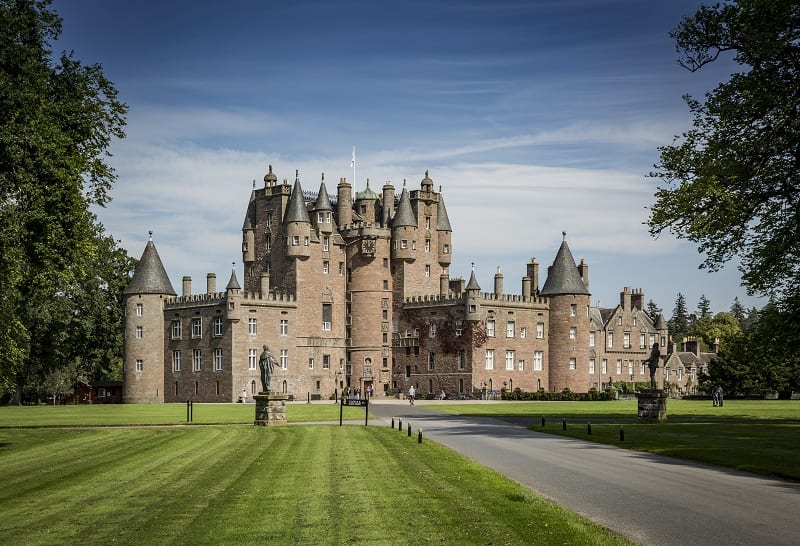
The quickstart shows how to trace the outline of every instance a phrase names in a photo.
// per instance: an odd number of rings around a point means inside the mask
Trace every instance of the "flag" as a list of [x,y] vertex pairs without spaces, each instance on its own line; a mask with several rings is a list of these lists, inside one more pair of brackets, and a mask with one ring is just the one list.
[[351,163],[351,167],[354,168],[355,166],[355,146],[353,146],[352,156]]

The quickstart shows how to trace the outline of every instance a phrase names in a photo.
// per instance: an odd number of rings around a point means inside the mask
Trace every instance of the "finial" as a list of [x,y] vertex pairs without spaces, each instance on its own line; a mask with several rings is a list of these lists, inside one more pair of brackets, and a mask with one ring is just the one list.
[[442,187],[443,186],[439,185],[439,193],[443,192],[442,191]]
[[403,187],[407,186],[406,185],[406,178],[404,178],[403,181]]
[[366,179],[366,185],[368,189],[369,187],[369,178]]
[[321,179],[323,183],[325,178],[324,172],[321,175]]
[[474,262],[471,262],[471,268],[472,272],[474,272],[475,264]]
[[299,169],[296,169],[296,181],[299,181]]
[[256,181],[254,178],[252,181],[252,186],[254,190],[256,186]]
[[501,268],[498,264],[497,269],[497,274],[501,274]]
[[425,177],[428,178],[429,176],[429,171],[427,168],[425,172]]
[[148,231],[149,237],[149,241],[151,242],[154,240],[152,239],[153,231],[151,230]]
[[273,170],[273,168],[271,164],[270,163],[268,167],[269,173],[270,174],[272,174]]
[[235,270],[235,262],[236,261],[232,262],[232,270]]
[[562,240],[565,241],[566,239],[566,234],[567,234],[565,230],[562,230]]

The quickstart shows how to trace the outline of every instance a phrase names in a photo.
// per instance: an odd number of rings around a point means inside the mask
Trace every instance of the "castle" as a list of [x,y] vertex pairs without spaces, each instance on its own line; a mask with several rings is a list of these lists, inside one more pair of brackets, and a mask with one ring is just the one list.
[[538,262],[531,258],[519,294],[505,293],[503,273],[496,272],[492,292],[483,292],[472,271],[468,280],[451,277],[452,229],[441,189],[436,191],[427,171],[418,189],[408,190],[404,184],[399,196],[390,181],[377,194],[368,186],[357,194],[345,178],[339,179],[335,201],[329,195],[323,178],[317,194],[303,192],[298,175],[293,183],[279,182],[270,165],[263,187],[252,189],[242,228],[243,288],[233,270],[223,291],[217,289],[216,275],[208,273],[205,293],[193,294],[190,277],[183,277],[181,296],[175,293],[151,237],[124,295],[125,317],[124,402],[231,402],[251,397],[260,390],[258,359],[265,344],[276,360],[271,389],[301,399],[331,399],[348,387],[379,396],[408,390],[413,384],[420,395],[476,396],[508,389],[585,392],[603,388],[611,381],[650,381],[645,361],[654,342],[667,347],[667,326],[661,315],[654,321],[643,311],[644,295],[640,289],[623,288],[618,306],[606,310],[590,304],[588,264],[583,259],[577,265],[564,238],[540,288]]

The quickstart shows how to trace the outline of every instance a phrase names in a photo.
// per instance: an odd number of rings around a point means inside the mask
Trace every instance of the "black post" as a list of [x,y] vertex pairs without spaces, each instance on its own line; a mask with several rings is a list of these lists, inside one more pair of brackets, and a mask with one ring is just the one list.
[[186,405],[187,403],[186,410],[186,421],[189,422],[190,422],[190,400],[187,399]]
[[541,421],[541,427],[544,428],[545,426],[545,418],[546,417],[542,416]]
[[307,392],[307,404],[310,404],[310,392]]
[[567,422],[565,416],[562,421],[562,428],[565,432],[567,429]]
[[369,398],[366,398],[365,401],[365,426],[368,426],[368,412],[369,402]]
[[411,437],[412,433],[412,428],[410,423],[409,422],[407,429],[407,433],[408,437]]
[[193,403],[190,399],[189,406],[189,421],[192,422],[193,420]]
[[392,416],[391,423],[391,428],[394,428],[395,424],[394,416],[393,418]]
[[619,433],[619,437],[620,441],[624,441],[624,430],[623,426],[620,426]]
[[592,435],[592,430],[591,423],[589,422],[587,422],[587,431],[588,435]]
[[343,407],[345,398],[343,396],[340,400],[340,417],[339,422],[341,428],[342,425],[342,421]]
[[418,432],[418,443],[422,443],[422,428],[420,428]]
[[398,421],[398,430],[402,431],[402,419],[399,418]]

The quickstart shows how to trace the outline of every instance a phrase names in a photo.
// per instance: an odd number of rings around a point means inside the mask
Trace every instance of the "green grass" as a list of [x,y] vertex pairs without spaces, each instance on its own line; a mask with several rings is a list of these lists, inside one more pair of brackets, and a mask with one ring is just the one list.
[[[14,406],[0,407],[0,427],[51,426],[114,426],[187,424],[187,409],[185,403],[173,404],[66,405],[60,406]],[[192,407],[192,424],[252,424],[255,418],[255,406],[251,404],[205,404],[195,403]],[[332,402],[311,404],[297,403],[287,404],[287,418],[288,422],[334,421],[339,419],[339,406]],[[364,420],[364,412],[363,408],[344,406],[343,411],[343,420]]]
[[[508,403],[440,406],[435,408],[448,413],[527,419],[531,430],[583,439],[630,449],[698,461],[780,478],[800,481],[800,401],[778,401],[728,400],[723,407],[715,408],[710,401],[667,400],[668,422],[656,424],[636,424],[637,404],[636,400],[604,402],[512,402]],[[565,416],[568,424],[566,432],[562,430],[562,420]],[[624,427],[624,441],[620,440],[619,428]],[[587,422],[591,422],[592,434],[588,434]],[[546,427],[541,427],[541,417],[546,418]]]
[[358,543],[381,544],[441,543],[454,544],[627,544],[623,539],[539,497],[518,484],[427,440],[421,443],[387,427],[309,425],[278,427],[233,426],[116,428],[37,428],[0,430],[0,535],[5,544],[335,544]]

